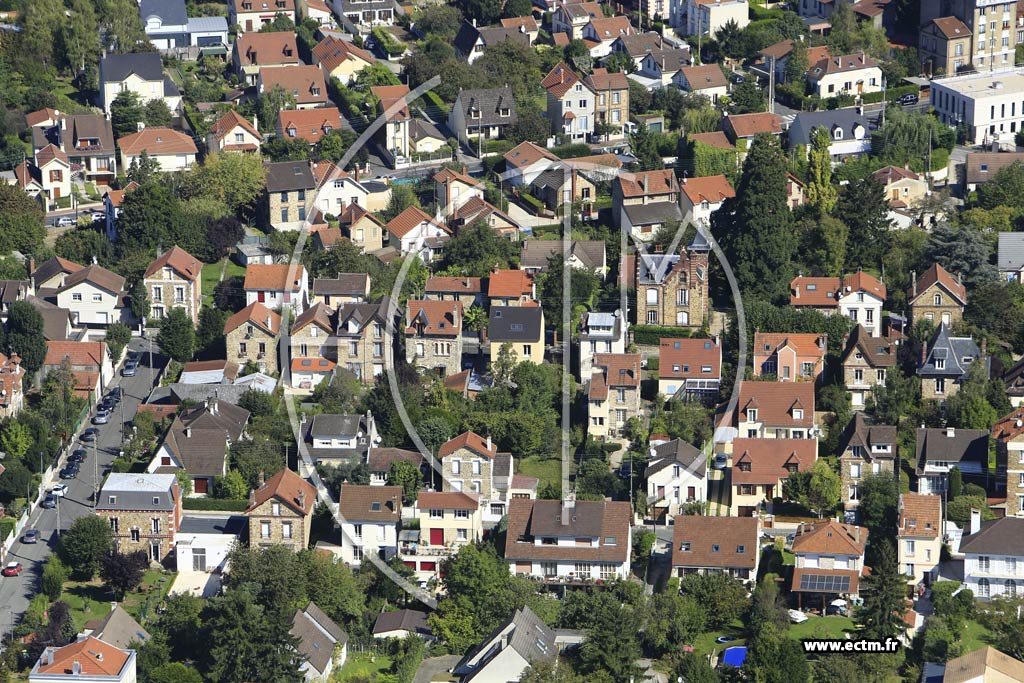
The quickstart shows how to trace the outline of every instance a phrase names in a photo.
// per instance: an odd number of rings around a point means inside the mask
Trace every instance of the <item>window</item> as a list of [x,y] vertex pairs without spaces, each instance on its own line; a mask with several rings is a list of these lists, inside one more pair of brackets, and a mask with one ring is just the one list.
[[282,525],[282,537],[286,539],[292,539],[292,522],[283,522]]
[[457,530],[457,540],[464,541],[468,540],[468,533],[467,529],[461,528]]
[[747,410],[747,420],[750,422],[756,422],[758,417],[758,413],[757,409],[752,408]]
[[139,542],[141,537],[140,531],[137,527],[130,530],[130,538],[132,542]]
[[161,526],[159,518],[151,518],[151,533],[156,534],[160,533]]
[[935,393],[940,394],[944,393],[945,385],[945,378],[937,378],[935,381]]
[[83,298],[81,293],[73,293],[72,296],[72,301],[76,302],[80,302],[84,299]]
[[850,473],[852,478],[857,479],[861,477],[861,465],[857,463],[853,463],[850,467]]
[[271,535],[271,525],[269,521],[261,521],[260,526],[260,538],[265,539],[269,539]]
[[527,357],[531,356],[532,352],[532,346],[524,343],[523,348],[523,355]]
[[905,554],[909,556],[913,556],[915,552],[915,541],[911,540],[907,540],[905,543]]
[[110,528],[113,534],[117,534],[119,530],[118,528],[119,524],[118,518],[113,517],[109,519]]
[[689,542],[684,542],[686,541],[680,543],[680,551],[683,552],[690,552],[691,550],[691,543]]
[[945,358],[935,358],[934,361],[935,368],[940,370],[944,369],[945,365]]
[[1008,579],[1005,583],[1005,594],[1012,597],[1016,597],[1017,591],[1016,582],[1012,579]]
[[443,509],[429,509],[429,515],[430,519],[443,519]]
[[247,355],[247,344],[244,342],[240,342],[238,346],[239,350],[239,356],[243,356]]
[[469,519],[469,510],[462,509],[460,510],[455,510],[455,519]]
[[355,538],[360,539],[362,538],[362,524],[353,524],[353,534]]
[[478,460],[472,460],[472,474],[477,475],[481,474],[481,462]]
[[1015,557],[1005,557],[1005,574],[1016,575],[1017,571],[1017,563]]
[[461,473],[461,460],[452,460],[452,473],[457,475]]
[[859,384],[863,382],[863,370],[859,368],[854,370],[854,381]]
[[92,301],[95,302],[101,302],[102,300],[102,294],[98,293],[94,293],[92,296]]
[[990,570],[990,565],[991,565],[989,556],[978,556],[978,571],[981,572],[988,573]]
[[592,564],[585,562],[577,562],[574,566],[574,571],[577,576],[585,576],[590,577],[592,570]]
[[626,403],[626,390],[623,388],[619,388],[617,391],[617,403]]
[[794,409],[793,412],[793,419],[796,420],[802,420],[803,418],[803,410],[801,409]]
[[859,485],[855,484],[849,486],[848,496],[848,500],[855,501],[859,500]]
[[990,584],[989,580],[985,578],[981,578],[978,583],[978,597],[985,598],[990,597]]

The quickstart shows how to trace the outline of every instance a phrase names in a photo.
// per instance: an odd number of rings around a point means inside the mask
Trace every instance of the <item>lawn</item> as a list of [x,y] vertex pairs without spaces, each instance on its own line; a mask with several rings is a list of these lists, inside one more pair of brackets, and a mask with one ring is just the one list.
[[206,300],[212,299],[216,286],[221,280],[221,273],[226,261],[226,270],[224,270],[224,279],[236,276],[244,277],[245,273],[245,268],[228,259],[223,259],[215,263],[203,265],[202,274],[202,284],[203,298]]
[[[728,647],[737,646],[742,646],[746,644],[744,628],[741,621],[735,620],[722,629],[716,631],[703,633],[695,639],[693,645],[697,654],[704,655],[714,652],[720,652]],[[716,643],[716,639],[725,635],[731,636],[737,639],[729,643],[725,644]]]
[[537,456],[530,456],[521,460],[519,466],[520,474],[527,476],[534,477],[539,479],[538,491],[542,489],[546,483],[550,483],[556,488],[560,490],[562,477],[562,468],[560,459],[543,459]]
[[392,660],[390,656],[368,652],[358,652],[350,654],[344,665],[335,675],[335,681],[343,682],[358,676],[361,680],[365,680],[378,673],[386,673],[392,665]]
[[855,629],[853,619],[846,617],[834,616],[820,617],[808,614],[808,620],[800,624],[791,624],[789,631],[790,636],[798,640],[813,639],[844,639],[847,633],[853,633]]
[[[109,589],[103,586],[99,578],[89,582],[81,582],[71,581],[65,584],[61,599],[69,605],[77,632],[81,632],[82,628],[88,620],[104,618],[110,611],[113,597]],[[136,618],[141,620],[143,609],[148,599],[151,609],[164,597],[173,581],[174,573],[155,570],[148,570],[145,574],[139,589],[128,593],[122,602],[122,607]]]
[[985,627],[978,622],[973,620],[967,620],[964,625],[960,639],[963,646],[963,651],[965,654],[979,649],[987,645],[991,644],[992,633]]

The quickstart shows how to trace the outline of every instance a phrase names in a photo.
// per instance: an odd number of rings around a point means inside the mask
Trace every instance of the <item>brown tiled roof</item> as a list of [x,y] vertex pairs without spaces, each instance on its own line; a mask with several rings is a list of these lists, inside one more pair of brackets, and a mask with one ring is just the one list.
[[[798,276],[791,281],[790,288],[791,292],[790,305],[797,306],[808,306],[831,307],[837,306],[839,297],[843,294],[839,289],[849,287],[852,293],[862,291],[879,297],[884,301],[886,297],[886,286],[876,278],[864,272],[859,272],[841,279],[836,277],[814,277]],[[800,292],[799,297],[795,294],[797,286]],[[808,285],[813,285],[813,289],[808,289]]]
[[233,379],[237,376],[239,369],[239,364],[225,360],[209,360],[205,361],[192,361],[185,364],[182,369],[182,373],[212,371],[223,370],[224,374],[226,378]]
[[266,481],[264,485],[252,492],[250,505],[246,512],[250,512],[271,498],[275,498],[303,516],[311,513],[316,503],[316,488],[310,483],[288,468],[284,468]]
[[488,297],[519,297],[525,295],[531,295],[533,290],[533,278],[523,270],[493,270],[488,277]]
[[294,32],[247,32],[237,36],[234,49],[239,58],[239,63],[244,66],[280,65],[285,64],[301,64],[297,47],[296,36]]
[[399,238],[403,237],[423,222],[428,222],[444,231],[446,233],[450,233],[449,229],[436,221],[418,207],[414,206],[409,206],[397,216],[387,223],[387,230],[392,234]]
[[421,509],[452,509],[477,510],[480,506],[480,499],[478,494],[463,492],[450,492],[420,491],[417,500],[417,507]]
[[261,135],[250,121],[243,117],[235,110],[232,109],[227,112],[211,126],[210,131],[214,134],[217,139],[222,139],[231,131],[236,127],[242,127],[256,137],[260,139]]
[[[279,84],[286,93],[291,93],[296,99],[296,104],[324,103],[328,101],[326,84],[322,70],[315,66],[295,65],[261,70],[260,77],[264,92],[268,92]],[[315,88],[319,89],[319,96],[313,93]]]
[[706,200],[710,203],[714,204],[736,196],[735,192],[728,180],[724,175],[697,177],[685,179],[681,187],[691,204],[695,206]]
[[847,55],[831,56],[812,63],[807,75],[813,80],[819,80],[823,75],[850,72],[878,66],[877,62],[870,57],[861,53]]
[[145,151],[150,155],[194,154],[198,152],[195,143],[191,137],[173,129],[162,127],[152,127],[118,138],[118,145],[123,153],[136,154]]
[[[738,409],[742,414],[749,408],[756,408],[758,412],[758,421],[769,427],[786,426],[809,428],[813,426],[813,415],[815,403],[813,382],[777,382],[741,381]],[[801,408],[804,412],[803,420],[793,420],[792,413],[793,408]]]
[[679,191],[679,184],[673,169],[645,171],[639,173],[619,175],[616,180],[619,184],[624,198],[638,197],[646,195],[654,195],[667,194]]
[[311,144],[316,144],[324,136],[331,131],[341,129],[341,115],[338,107],[324,107],[319,108],[300,110],[281,110],[278,115],[277,127],[284,137],[290,137],[290,131],[294,129],[296,138],[304,140]]
[[590,380],[588,388],[588,399],[592,400],[603,401],[608,398],[608,388],[605,379],[604,373],[595,373]]
[[120,207],[122,204],[127,193],[139,187],[139,185],[134,181],[130,181],[122,190],[109,190],[106,195],[112,207]]
[[759,133],[767,133],[779,136],[782,132],[781,119],[777,114],[762,112],[727,116],[724,123],[731,129],[736,137],[741,138],[752,137]]
[[551,94],[557,98],[561,98],[577,84],[582,82],[579,76],[567,65],[563,62],[559,62],[547,75],[541,82],[541,86]]
[[511,483],[510,488],[515,489],[537,489],[539,483],[539,479],[535,477],[532,477],[520,474],[514,474]]
[[771,355],[784,346],[791,346],[799,356],[824,357],[826,350],[824,346],[824,336],[814,333],[776,333],[756,332],[754,337],[753,350],[753,355]]
[[67,276],[62,287],[57,291],[64,291],[83,282],[89,282],[115,295],[125,293],[125,278],[96,264],[93,264],[74,272]]
[[853,351],[859,352],[872,368],[891,367],[896,364],[896,348],[888,339],[872,337],[861,324],[857,324],[847,341],[847,345],[842,357],[844,363]]
[[793,39],[787,39],[768,46],[760,50],[759,54],[779,60],[787,56],[792,52],[793,46]]
[[490,449],[488,449],[487,440],[472,431],[467,431],[441,445],[438,451],[438,457],[443,458],[454,453],[458,450],[465,448],[485,457],[492,459],[497,455],[497,446],[492,441]]
[[26,126],[33,127],[51,121],[57,121],[60,115],[58,111],[50,108],[46,108],[26,114],[25,117]]
[[854,555],[863,555],[868,537],[868,529],[863,527],[840,523],[833,520],[825,520],[809,526],[803,526],[798,529],[792,548],[794,554],[816,554],[837,555],[841,554]]
[[547,150],[529,141],[525,141],[504,154],[504,158],[508,164],[516,168],[521,168],[529,166],[542,159],[547,159],[555,162],[559,158]]
[[462,330],[463,307],[461,302],[451,301],[410,300],[407,302],[406,331],[407,336],[417,332],[415,323],[422,320],[424,324],[424,335],[458,337]]
[[908,293],[908,303],[913,304],[919,297],[924,295],[925,291],[934,284],[938,283],[952,295],[956,297],[963,306],[967,304],[967,292],[965,286],[939,264],[935,263],[921,274],[916,281],[917,296],[913,295],[913,287]]
[[689,134],[689,139],[693,141],[702,143],[716,148],[730,150],[736,150],[735,146],[730,142],[727,135],[722,131],[713,131],[715,132]]
[[[740,568],[753,569],[757,563],[759,520],[755,517],[731,517],[677,516],[674,522],[672,556],[672,567]],[[688,545],[688,550],[682,550],[684,543]]]
[[[635,29],[630,23],[629,18],[623,15],[607,17],[601,16],[592,18],[589,24],[593,29],[600,42],[607,42],[615,39],[622,35],[631,35],[636,33]],[[622,76],[625,82],[624,74],[615,74]]]
[[250,323],[272,335],[276,336],[280,328],[282,317],[259,302],[254,302],[238,312],[229,317],[225,324],[224,331],[225,335],[245,324]]
[[[288,264],[251,264],[247,266],[243,288],[247,290],[265,290],[298,292],[306,269],[301,265],[293,266]],[[293,279],[289,288],[289,278],[290,272]]]
[[1024,433],[1024,408],[1019,407],[1014,409],[1011,413],[999,419],[992,427],[992,438],[1005,443],[1016,439]]
[[501,26],[505,28],[513,28],[518,29],[522,27],[528,32],[537,32],[539,28],[534,17],[530,16],[522,17],[504,18],[500,20]]
[[890,165],[873,172],[872,177],[885,185],[904,179],[909,179],[918,180],[919,176],[914,172],[908,168]]
[[402,499],[402,486],[377,486],[342,484],[339,499],[339,510],[344,519],[351,521],[397,523],[401,517]]
[[[795,466],[799,472],[809,471],[813,466],[817,458],[817,445],[814,439],[760,439],[736,438],[733,443],[731,478],[732,485],[746,484],[759,485],[774,485],[790,476],[787,466]],[[749,472],[744,469],[748,462],[750,466]]]
[[1024,163],[1024,152],[972,152],[967,155],[967,164],[966,181],[970,184],[982,184],[993,178],[1002,169],[1016,163]]
[[937,538],[940,533],[942,521],[941,505],[942,501],[941,496],[930,494],[904,493],[900,495],[899,508],[898,536],[908,536]]
[[407,103],[405,99],[409,93],[409,89],[407,85],[394,85],[390,86],[377,86],[371,88],[371,93],[380,100],[382,111],[387,114],[389,120],[402,120],[410,118],[410,115]]
[[[234,8],[237,14],[260,12],[264,12],[268,11],[267,3],[264,1],[262,9],[259,2],[248,1],[248,7],[245,7],[247,0],[229,0],[229,4]],[[294,13],[296,8],[294,0],[281,0],[283,7],[276,7],[272,8],[273,11],[287,13]]]
[[330,72],[346,61],[351,60],[361,60],[369,64],[376,63],[373,55],[349,42],[330,36],[328,36],[312,49],[313,60],[320,64]]
[[684,76],[691,90],[696,90],[720,87],[727,87],[727,83],[726,78],[717,64],[711,64],[707,65],[703,65],[684,67],[680,69]]
[[455,181],[460,182],[474,188],[482,185],[481,182],[465,174],[446,167],[443,168],[433,176],[433,180],[438,183],[446,185],[451,182]]
[[564,47],[569,45],[570,41],[568,33],[563,31],[552,34],[552,41],[556,47]]
[[183,249],[175,245],[152,262],[145,272],[144,277],[149,278],[166,266],[171,267],[176,273],[193,282],[198,278],[204,264]]
[[318,301],[296,317],[292,329],[292,335],[309,325],[315,324],[325,331],[329,334],[333,333],[335,326],[332,321],[334,310],[322,302]]
[[423,458],[419,452],[397,448],[382,448],[372,447],[368,450],[367,459],[367,464],[370,470],[378,472],[383,471],[388,471],[392,463],[399,462],[408,462],[417,466],[421,464]]
[[382,228],[386,228],[385,224],[372,213],[354,203],[350,203],[339,216],[339,222],[341,225],[350,226],[356,223],[365,217],[375,223]]
[[[620,563],[628,559],[630,552],[627,542],[632,519],[632,511],[629,502],[593,501],[576,501],[570,524],[564,527],[560,524],[562,500],[548,500],[512,499],[509,503],[507,538],[504,555],[509,561],[524,560],[541,560],[586,561]],[[554,535],[599,537],[599,547],[534,545],[534,535]],[[614,546],[607,541],[614,539]]]
[[[120,673],[130,658],[130,652],[116,648],[96,638],[90,636],[60,648],[47,648],[47,652],[41,656],[36,673],[54,676],[66,676],[70,679],[73,675],[77,676],[98,676],[118,678]],[[52,651],[52,664],[46,660]],[[73,671],[74,664],[78,664],[78,671]]]
[[640,355],[625,353],[620,354],[608,353],[601,353],[593,355],[593,369],[603,369],[607,386],[612,387],[625,387],[636,388],[640,386],[641,376]]
[[107,357],[106,343],[102,342],[64,341],[49,341],[45,344],[47,348],[44,363],[44,365],[60,365],[66,357],[72,366],[92,366],[98,368],[102,367]]
[[942,17],[933,19],[932,22],[939,31],[948,39],[952,39],[970,37],[972,34],[971,30],[958,18],[954,16]]
[[462,293],[471,294],[482,293],[482,278],[474,277],[438,276],[432,276],[426,281],[425,292]]
[[70,164],[68,157],[61,149],[52,144],[50,144],[36,152],[36,165],[41,168],[54,159],[58,160],[65,164]]
[[595,68],[592,72],[584,81],[592,90],[601,91],[629,88],[629,81],[622,72],[610,73],[605,68]]
[[[721,346],[710,339],[688,339],[662,338],[659,347],[659,379],[720,379]],[[704,366],[711,366],[711,373],[701,372]]]
[[843,282],[844,289],[849,287],[852,292],[862,291],[866,293],[872,294],[880,298],[884,301],[886,298],[886,287],[882,282],[873,276],[863,271],[859,271],[851,275],[844,277]]

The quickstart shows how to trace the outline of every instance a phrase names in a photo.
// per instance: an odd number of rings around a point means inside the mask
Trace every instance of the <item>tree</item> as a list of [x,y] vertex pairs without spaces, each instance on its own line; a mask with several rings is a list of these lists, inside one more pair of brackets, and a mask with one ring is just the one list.
[[847,225],[839,219],[829,215],[809,216],[797,225],[797,231],[800,235],[800,248],[798,252],[801,264],[810,274],[817,275],[839,277],[844,274],[849,232]]
[[427,619],[428,625],[436,636],[446,643],[450,651],[457,653],[463,653],[478,642],[478,634],[474,626],[474,620],[471,614],[449,600],[443,600],[435,611],[430,614]]
[[595,615],[594,623],[585,630],[585,639],[579,650],[580,669],[582,673],[592,675],[598,672],[608,672],[614,681],[627,681],[636,671],[635,661],[643,654],[638,638],[641,619],[638,613],[632,606],[626,605],[614,610],[604,610]]
[[261,155],[272,162],[287,161],[304,161],[309,158],[310,148],[308,142],[302,139],[279,136],[273,138],[262,144],[260,149]]
[[485,277],[494,267],[507,268],[514,263],[518,254],[516,243],[498,234],[484,221],[477,221],[459,230],[445,245],[445,264],[450,267],[459,269],[462,274],[472,277]]
[[[296,100],[293,94],[285,91],[282,86],[275,84],[271,89],[262,93],[259,98],[258,105],[259,119],[265,127],[274,125],[277,121],[279,112],[296,108]],[[304,143],[308,148],[308,143]]]
[[490,371],[495,383],[503,385],[509,385],[513,371],[517,363],[517,356],[510,342],[503,342],[495,360],[490,367]]
[[842,482],[839,476],[832,468],[826,459],[818,459],[813,466],[807,492],[806,503],[810,508],[818,513],[819,517],[835,508],[840,500],[842,489]]
[[734,87],[730,96],[729,108],[732,113],[736,114],[753,113],[765,111],[766,107],[766,91],[753,80],[747,80],[735,87]]
[[[961,388],[945,402],[946,412],[949,425],[954,427],[989,430],[994,422],[1002,415],[989,401],[989,383],[988,372],[982,362],[969,367],[966,376],[961,382]],[[1005,394],[999,391],[997,395],[1002,400]],[[1000,405],[1008,412],[1010,406]]]
[[812,130],[809,154],[808,173],[809,178],[806,188],[806,195],[808,203],[812,205],[819,215],[830,214],[834,208],[838,200],[838,188],[832,183],[831,156],[829,150],[831,142],[829,133],[823,126]]
[[787,60],[784,71],[784,78],[785,82],[797,85],[802,89],[805,85],[806,81],[806,74],[810,66],[806,44],[802,41],[793,41],[793,47]]
[[250,412],[252,417],[264,417],[270,415],[274,412],[274,402],[271,395],[254,387],[251,387],[239,396],[238,406]]
[[186,362],[192,358],[195,346],[195,333],[192,322],[185,310],[181,308],[175,307],[169,310],[165,318],[161,320],[157,342],[161,349],[171,358],[180,363]]
[[411,206],[421,207],[413,189],[408,185],[394,185],[387,205],[382,216],[382,220],[388,222],[400,214],[406,209]]
[[995,514],[988,506],[984,498],[980,496],[970,495],[959,495],[956,499],[948,502],[946,509],[947,519],[954,522],[962,527],[970,522],[972,510],[980,510],[982,521],[990,521],[995,519]]
[[74,71],[83,71],[87,65],[95,65],[100,49],[98,20],[93,3],[89,0],[72,0],[67,22],[63,28],[63,42],[66,60]]
[[21,362],[26,371],[35,372],[41,368],[44,362],[47,348],[45,338],[43,334],[43,321],[41,313],[28,301],[21,300],[11,303],[8,312],[6,339],[7,345],[11,353],[15,353],[21,357]]
[[119,241],[125,249],[153,250],[158,247],[167,248],[177,241],[173,238],[182,222],[182,214],[179,200],[166,185],[150,181],[125,196],[118,221]]
[[789,620],[784,599],[780,595],[779,587],[773,576],[766,576],[758,584],[753,593],[751,609],[747,622],[749,630],[753,633],[758,633],[767,625],[771,625],[781,631],[788,630]]
[[860,495],[860,503],[858,507],[862,525],[872,530],[872,533],[891,531],[895,531],[897,523],[899,490],[897,479],[891,474],[868,474],[862,478],[859,485]]
[[539,145],[544,145],[548,137],[552,135],[550,122],[539,112],[535,108],[523,107],[517,114],[517,120],[508,130],[507,139],[515,143],[529,141]]
[[151,182],[161,170],[160,162],[150,157],[147,151],[143,150],[139,157],[132,159],[126,171],[126,175],[129,181],[142,185]]
[[170,125],[172,120],[172,114],[166,102],[163,98],[159,98],[148,101],[144,106],[144,121],[147,126],[152,127],[166,127]]
[[651,599],[643,634],[644,642],[655,652],[661,656],[684,644],[692,643],[694,638],[704,630],[705,620],[704,612],[694,599],[687,596],[680,596],[677,590],[669,590],[654,594]]
[[640,170],[656,170],[664,167],[662,158],[658,151],[655,135],[649,130],[645,124],[641,123],[630,137],[630,141],[633,154],[637,159],[636,164]]
[[690,596],[701,606],[707,616],[708,626],[713,629],[717,629],[742,615],[747,608],[746,591],[741,582],[725,574],[714,573],[705,575],[697,574],[689,574],[682,579],[683,594]]
[[170,662],[157,668],[151,672],[148,681],[151,683],[204,683],[203,677],[196,669],[187,667],[183,664],[179,662]]
[[0,447],[9,459],[21,461],[34,442],[28,427],[24,423],[8,417],[0,431]]
[[870,175],[844,186],[836,206],[835,215],[840,216],[849,228],[847,267],[877,268],[882,255],[885,251],[891,223],[887,216],[888,208],[882,184]]
[[963,482],[962,473],[959,467],[954,466],[950,469],[948,477],[948,489],[947,500],[952,501],[963,492]]
[[[245,215],[252,211],[257,201],[262,195],[265,186],[266,170],[259,157],[254,155],[229,153],[221,154],[215,153],[206,157],[201,165],[193,169],[192,182],[196,193],[223,202],[233,213]],[[226,247],[233,247],[238,240],[233,238]],[[232,229],[232,238],[237,230]],[[222,242],[220,249],[225,248]]]
[[137,132],[139,124],[145,122],[146,108],[138,94],[131,90],[121,90],[110,104],[110,119],[114,137],[118,139],[129,134]]
[[99,570],[102,558],[109,554],[112,546],[112,531],[106,519],[93,515],[86,515],[75,520],[62,535],[57,549],[59,557],[72,571],[75,576],[90,581]]
[[871,574],[862,580],[862,592],[864,596],[864,603],[859,617],[865,625],[864,633],[871,638],[878,639],[895,638],[903,632],[903,615],[905,611],[906,577],[899,572],[896,554],[891,541],[883,538],[877,545],[877,560],[873,566]]
[[772,625],[766,625],[757,635],[750,646],[743,669],[748,672],[749,679],[761,683],[786,683],[803,682],[809,679],[808,665],[800,643],[796,640],[790,638]]
[[558,666],[556,660],[539,660],[523,671],[517,683],[579,683],[579,679],[568,666]]
[[108,49],[120,54],[138,51],[152,51],[145,33],[137,6],[133,0],[109,0],[109,11],[103,13],[107,30],[105,35]]
[[422,481],[422,476],[419,468],[412,463],[405,461],[391,462],[388,474],[388,485],[393,486],[401,486],[403,491],[403,504],[410,505],[415,500]]
[[[593,303],[601,288],[601,279],[591,270],[569,266],[561,251],[557,251],[549,256],[547,269],[539,278],[537,290],[541,300],[545,318],[545,326],[549,329],[558,330],[561,335],[567,321],[574,328],[581,312]],[[570,271],[569,295],[571,302],[570,321],[564,320],[564,275],[567,266]]]
[[58,37],[66,21],[63,4],[57,0],[42,0],[38,2],[29,3],[25,9],[25,16],[22,28],[22,47],[47,66],[53,57],[54,46],[59,45]]
[[101,561],[100,574],[102,579],[115,593],[122,596],[129,591],[134,590],[141,582],[144,574],[149,565],[149,559],[145,551],[140,550],[132,553],[122,553],[117,551],[104,555]]
[[232,216],[226,216],[210,223],[206,233],[207,241],[207,253],[211,260],[218,260],[228,255],[229,251],[245,237],[244,227],[238,219]]
[[940,263],[949,273],[959,273],[964,284],[971,290],[995,279],[997,275],[995,268],[990,261],[992,246],[981,231],[966,225],[955,227],[945,221],[939,223],[932,231],[929,241],[925,245],[924,256],[928,263]]
[[970,617],[974,610],[974,595],[970,589],[962,589],[960,582],[950,581],[937,581],[932,586],[932,601],[935,614],[945,620],[946,624],[955,630],[959,630],[966,619]]
[[70,577],[70,569],[55,555],[51,555],[44,565],[41,577],[41,591],[52,601],[59,600],[63,590],[63,585]]
[[258,488],[261,478],[268,479],[285,467],[284,454],[280,445],[264,439],[258,439],[250,442],[241,442],[232,444],[230,451],[230,458],[231,466],[243,476],[250,488]]
[[963,647],[958,630],[954,628],[941,617],[932,615],[927,618],[924,625],[923,659],[927,662],[937,662],[942,663],[959,656],[963,653]]
[[1016,162],[1000,169],[986,182],[978,186],[977,192],[979,205],[985,209],[992,209],[1001,206],[1024,208],[1024,164]]
[[234,470],[230,470],[222,477],[214,478],[214,489],[213,494],[216,498],[232,500],[245,500],[249,491],[249,487],[247,483],[240,473]]
[[463,17],[458,8],[448,5],[430,5],[423,9],[415,23],[416,27],[427,36],[437,36],[447,41],[452,41],[463,23]]
[[36,253],[46,237],[44,216],[40,203],[28,196],[19,186],[12,184],[0,183],[0,252],[8,254],[16,250],[27,254]]

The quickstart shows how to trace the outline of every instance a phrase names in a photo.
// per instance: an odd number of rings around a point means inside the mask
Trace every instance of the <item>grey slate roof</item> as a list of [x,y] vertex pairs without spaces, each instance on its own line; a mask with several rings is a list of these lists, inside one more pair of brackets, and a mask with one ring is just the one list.
[[[885,425],[874,425],[870,424],[864,414],[858,410],[853,416],[840,438],[839,445],[839,454],[855,446],[860,447],[864,452],[866,456],[870,457],[872,444],[890,444],[895,448],[897,441],[897,431],[895,426]],[[889,455],[895,456],[895,450]]]
[[[917,373],[921,376],[941,376],[959,378],[963,377],[968,371],[970,363],[980,358],[981,354],[979,347],[971,337],[953,337],[949,327],[944,323],[940,323],[939,327],[935,332],[928,346],[928,354],[924,364],[919,366]],[[936,361],[943,361],[944,367],[940,369],[936,365]],[[963,359],[971,359],[967,363]]]
[[93,629],[91,635],[96,638],[119,649],[126,649],[131,642],[144,643],[150,639],[151,635],[124,609],[120,605],[116,605]]
[[[496,629],[477,646],[469,651],[452,670],[463,676],[462,681],[468,683],[488,669],[488,665],[507,648],[511,648],[524,660],[530,664],[550,660],[557,656],[557,649],[554,632],[528,607],[523,607]],[[489,676],[501,676],[508,672],[492,671]]]
[[651,459],[646,470],[646,477],[652,475],[673,465],[680,465],[684,467],[694,475],[703,478],[706,474],[707,459],[701,451],[682,439],[676,439],[651,448]]
[[680,255],[656,254],[638,255],[638,284],[660,284],[680,259]]
[[267,192],[278,192],[303,189],[312,190],[316,188],[316,182],[308,163],[304,161],[285,161],[264,164],[267,171],[266,186]]
[[[361,336],[363,330],[370,322],[377,321],[387,325],[387,317],[390,301],[390,297],[380,297],[377,301],[370,303],[348,303],[338,309],[338,324],[337,333],[339,337],[352,337]],[[357,324],[357,332],[349,333],[349,320]],[[396,307],[396,317],[398,312]]]
[[327,437],[354,436],[363,428],[361,415],[329,414],[319,414],[313,416],[309,432],[311,437]]
[[321,673],[325,672],[337,646],[345,644],[348,640],[347,634],[311,601],[305,610],[297,610],[293,618],[290,634],[298,640],[297,649],[304,659],[317,671]]
[[988,458],[989,432],[985,430],[967,429],[920,428],[916,430],[915,449],[915,458],[920,472],[923,468],[926,462],[980,462],[983,468],[987,466]]
[[682,220],[683,216],[679,205],[674,202],[656,202],[648,204],[642,204],[626,205],[622,207],[629,219],[632,225],[637,226],[668,223]]
[[1024,233],[1014,232],[1000,232],[998,235],[998,267],[999,271],[1018,271],[1024,268]]
[[180,533],[195,534],[240,535],[247,526],[248,518],[244,515],[232,515],[224,517],[219,517],[203,515],[184,515],[178,528]]
[[836,126],[843,128],[843,140],[852,140],[855,125],[863,126],[867,132],[873,129],[866,116],[857,113],[854,107],[834,110],[814,112],[802,112],[796,115],[789,129],[788,137],[790,148],[799,145],[809,145],[811,132],[816,128],[823,127],[830,131]]
[[552,500],[535,500],[527,534],[534,536],[558,536],[599,537],[602,532],[606,507],[605,501],[577,501],[568,525],[561,524],[562,501]]
[[[535,268],[546,271],[549,257],[554,253],[562,254],[564,250],[564,242],[560,240],[523,240],[521,245],[520,268]],[[594,269],[601,267],[605,264],[605,242],[600,240],[573,240],[570,245],[570,252],[583,263],[586,267]]]
[[188,19],[184,0],[139,0],[139,11],[144,28],[148,17],[155,16],[160,18],[164,26],[171,25],[178,25],[187,26]]
[[536,341],[540,338],[541,326],[543,316],[542,309],[537,306],[525,307],[495,306],[491,308],[488,329],[488,336],[492,342]]
[[[515,102],[510,88],[505,87],[487,89],[465,90],[460,92],[453,107],[462,107],[467,126],[471,129],[474,125],[493,126],[514,124],[517,119]],[[470,112],[474,109],[480,110],[480,118],[476,119],[472,118]],[[510,115],[505,117],[500,116],[500,110],[504,108],[510,109]]]
[[996,520],[982,523],[981,528],[977,533],[963,536],[960,545],[960,551],[964,553],[985,554],[993,554],[1003,556],[1024,556],[1024,518],[1008,516]]
[[367,290],[369,275],[365,273],[339,273],[337,278],[316,278],[313,282],[313,294],[320,296],[324,295],[337,296],[351,296],[362,297]]
[[73,320],[71,311],[57,306],[36,296],[29,296],[26,300],[39,312],[43,320],[43,336],[48,341],[61,341],[65,340],[69,323]]
[[398,630],[403,630],[423,636],[431,636],[432,632],[427,624],[427,615],[423,612],[407,609],[383,612],[378,615],[373,627],[373,633],[378,634]]
[[219,32],[228,32],[227,18],[223,17],[194,17],[187,20],[187,31],[190,33]]
[[521,32],[514,28],[496,27],[485,27],[477,28],[468,21],[464,21],[455,38],[454,45],[457,51],[464,55],[469,55],[476,43],[478,38],[482,38],[484,46],[495,45],[506,40],[512,40],[529,45],[529,35]]
[[101,59],[102,71],[105,82],[120,82],[133,73],[148,81],[163,81],[164,77],[160,55],[155,53],[146,53],[109,54]]
[[[170,474],[111,473],[103,484],[96,510],[144,510],[171,511],[175,508],[172,493],[176,480],[175,476]],[[110,502],[110,496],[115,496],[115,502]]]

